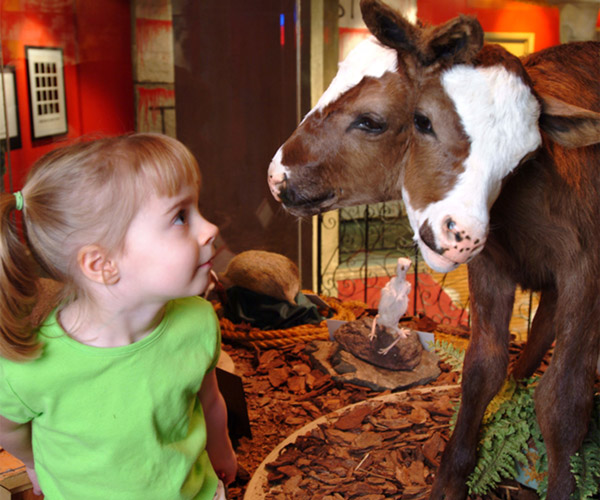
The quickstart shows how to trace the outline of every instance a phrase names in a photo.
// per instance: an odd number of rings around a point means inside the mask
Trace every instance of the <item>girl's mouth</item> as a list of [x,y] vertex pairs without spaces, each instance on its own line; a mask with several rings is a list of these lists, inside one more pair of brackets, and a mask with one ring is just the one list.
[[211,257],[209,260],[203,263],[199,266],[201,268],[212,267],[213,263],[213,258],[215,257]]
[[224,244],[217,249],[213,253],[208,260],[201,264],[200,264],[199,268],[201,268],[212,267],[215,259],[226,247]]

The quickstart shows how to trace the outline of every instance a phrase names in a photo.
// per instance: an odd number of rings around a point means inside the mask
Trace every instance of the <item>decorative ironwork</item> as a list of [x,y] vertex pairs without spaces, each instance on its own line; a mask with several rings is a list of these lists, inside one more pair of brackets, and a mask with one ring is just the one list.
[[[318,291],[323,294],[348,299],[363,300],[369,307],[377,308],[381,290],[395,272],[398,257],[409,257],[414,264],[406,277],[412,284],[412,298],[407,314],[428,316],[438,323],[469,326],[469,302],[466,266],[461,266],[455,271],[445,274],[437,273],[427,266],[413,240],[413,234],[402,202],[398,201],[346,208],[319,216],[319,270]],[[521,338],[525,338],[529,330],[534,309],[537,305],[537,296],[518,292],[511,330]]]

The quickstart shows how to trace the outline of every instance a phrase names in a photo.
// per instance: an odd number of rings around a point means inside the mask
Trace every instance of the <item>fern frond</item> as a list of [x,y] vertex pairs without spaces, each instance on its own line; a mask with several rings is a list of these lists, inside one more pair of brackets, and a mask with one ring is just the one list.
[[452,370],[457,372],[460,374],[459,381],[462,376],[462,366],[464,361],[465,351],[457,348],[450,342],[443,340],[436,340],[433,344],[433,348],[436,354],[445,362],[451,366]]
[[514,478],[517,474],[517,463],[527,463],[526,451],[529,447],[528,442],[531,436],[528,420],[514,413],[515,407],[513,401],[507,401],[504,405],[502,411],[513,415],[513,418],[494,419],[493,423],[484,427],[480,442],[478,464],[467,482],[470,494],[485,494],[495,487],[503,478]]
[[576,483],[576,492],[571,498],[581,500],[595,498],[600,491],[600,397],[596,397],[588,432],[580,449],[571,459],[571,469],[574,475]]
[[502,405],[508,401],[511,400],[517,387],[515,380],[511,377],[506,379],[502,388],[489,404],[484,415],[483,420],[484,426],[491,419],[494,417],[498,418]]
[[[477,464],[467,483],[471,495],[482,495],[488,493],[504,479],[518,477],[518,465],[528,464],[528,454],[534,458],[533,475],[537,482],[537,492],[541,500],[546,500],[548,463],[546,447],[536,417],[533,396],[539,376],[522,382],[516,382],[512,379],[506,380],[501,390],[490,403],[483,418]],[[596,394],[594,408],[587,435],[578,453],[571,457],[571,466],[576,482],[576,491],[571,498],[577,500],[597,498],[600,491],[600,394]],[[465,352],[449,342],[436,340],[432,346],[441,359],[462,375],[462,368]],[[453,428],[457,417],[459,405],[450,423]]]

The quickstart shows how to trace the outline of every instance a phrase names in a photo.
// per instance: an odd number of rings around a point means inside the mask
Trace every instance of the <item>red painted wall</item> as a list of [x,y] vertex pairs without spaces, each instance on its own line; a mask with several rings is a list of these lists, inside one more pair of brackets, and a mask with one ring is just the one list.
[[132,44],[130,2],[125,0],[103,0],[99,1],[77,0],[77,22],[78,44],[80,53],[78,67],[81,109],[82,134],[102,133],[111,135],[132,132],[135,126],[131,48]]
[[559,12],[557,7],[546,7],[514,1],[486,0],[418,0],[418,19],[436,25],[455,17],[460,13],[476,16],[485,32],[535,32],[535,51],[560,43],[559,24]]
[[[32,163],[45,153],[81,135],[97,134],[115,135],[134,130],[133,82],[131,59],[131,31],[129,2],[117,0],[57,2],[6,0],[1,0],[1,29],[4,64],[15,67],[16,73],[20,128],[22,147],[11,152],[13,191],[20,188]],[[25,50],[25,45],[56,47],[61,47],[63,51],[68,133],[62,136],[39,140],[32,140],[27,84]],[[5,178],[5,190],[10,191],[7,174]]]

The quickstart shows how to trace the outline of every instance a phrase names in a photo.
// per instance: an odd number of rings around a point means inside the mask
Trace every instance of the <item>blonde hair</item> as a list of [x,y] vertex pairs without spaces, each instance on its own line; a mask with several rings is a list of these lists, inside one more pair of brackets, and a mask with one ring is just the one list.
[[200,174],[196,160],[188,149],[179,141],[160,134],[134,134],[78,143],[50,152],[35,163],[21,192],[24,200],[22,214],[23,238],[19,237],[17,224],[12,216],[17,201],[13,195],[3,194],[0,199],[0,356],[15,360],[27,360],[39,356],[40,344],[30,318],[31,311],[37,299],[37,285],[40,269],[48,277],[64,284],[63,299],[70,299],[85,294],[77,268],[77,253],[84,245],[97,244],[110,253],[121,249],[130,223],[147,194],[151,192],[163,196],[175,196],[184,185],[200,186]]

